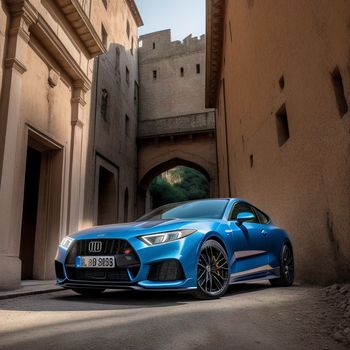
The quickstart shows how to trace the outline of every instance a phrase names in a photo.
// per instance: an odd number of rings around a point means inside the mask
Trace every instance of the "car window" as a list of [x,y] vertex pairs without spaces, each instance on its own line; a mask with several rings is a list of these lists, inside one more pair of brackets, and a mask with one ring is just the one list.
[[266,224],[270,222],[270,218],[265,214],[256,208],[254,206],[254,209],[256,213],[261,224]]
[[197,200],[179,203],[168,204],[158,208],[147,214],[138,219],[137,221],[162,220],[177,219],[221,219],[228,203],[228,199],[206,199],[204,200]]
[[259,223],[259,221],[257,217],[255,212],[251,206],[245,203],[236,203],[231,213],[230,218],[231,221],[236,220],[238,214],[244,212],[248,212],[253,214],[255,218],[251,220],[247,221],[253,223]]

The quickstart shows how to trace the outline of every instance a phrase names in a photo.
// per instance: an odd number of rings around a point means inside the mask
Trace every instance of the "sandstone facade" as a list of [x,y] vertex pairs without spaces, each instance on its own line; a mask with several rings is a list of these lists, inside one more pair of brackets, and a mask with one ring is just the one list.
[[[137,172],[137,160],[136,139],[138,115],[138,47],[138,28],[143,22],[127,1],[109,1],[107,10],[99,10],[100,2],[94,1],[92,5],[92,13],[98,14],[107,35],[107,52],[95,58],[94,67],[94,75],[92,83],[91,114],[88,139],[89,139],[88,150],[85,193],[84,225],[88,227],[98,224],[106,224],[131,220],[135,218],[135,207]],[[91,18],[93,23],[99,19]]]
[[270,213],[275,223],[286,228],[291,234],[295,249],[297,277],[301,280],[324,283],[350,277],[350,180],[349,115],[350,93],[350,45],[349,38],[350,4],[347,0],[253,1],[233,1],[207,0],[207,107],[217,107],[217,137],[220,195],[245,198]]

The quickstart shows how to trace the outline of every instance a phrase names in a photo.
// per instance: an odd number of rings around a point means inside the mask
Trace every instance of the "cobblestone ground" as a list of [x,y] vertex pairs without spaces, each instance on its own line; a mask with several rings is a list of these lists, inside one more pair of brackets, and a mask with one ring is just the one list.
[[36,349],[147,349],[158,350],[177,349],[246,349],[293,350],[312,349],[335,350],[349,349],[349,286],[336,285],[326,288],[299,286],[288,288],[272,288],[267,283],[236,286],[231,288],[226,296],[219,300],[209,301],[198,301],[185,294],[124,291],[105,292],[100,298],[86,298],[67,291],[9,299],[0,301],[0,349]]

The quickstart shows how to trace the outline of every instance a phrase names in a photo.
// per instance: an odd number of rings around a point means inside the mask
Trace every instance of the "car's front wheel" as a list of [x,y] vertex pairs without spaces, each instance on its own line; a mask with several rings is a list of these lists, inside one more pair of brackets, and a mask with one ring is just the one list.
[[99,295],[106,290],[104,289],[99,289],[95,288],[97,289],[79,288],[73,288],[72,290],[77,293],[85,296],[94,297]]
[[294,260],[292,248],[288,244],[284,244],[282,248],[280,259],[280,278],[275,279],[271,279],[270,282],[272,286],[290,286],[293,284],[294,280]]
[[227,290],[229,283],[229,267],[227,255],[221,244],[214,240],[208,240],[202,245],[198,261],[197,276],[197,290],[193,293],[196,298],[203,299],[215,299],[224,295]]

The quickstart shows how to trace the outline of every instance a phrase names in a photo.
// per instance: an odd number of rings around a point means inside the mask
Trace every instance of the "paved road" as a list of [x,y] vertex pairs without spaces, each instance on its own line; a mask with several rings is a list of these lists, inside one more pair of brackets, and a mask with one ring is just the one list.
[[229,293],[219,300],[209,301],[199,301],[192,299],[189,295],[177,294],[128,291],[117,291],[107,292],[98,298],[88,298],[77,295],[70,291],[65,291],[5,300],[0,301],[0,349],[23,349],[27,350],[54,349],[150,349],[154,350],[181,349],[235,349],[244,350],[267,349],[271,350],[318,349],[340,350],[346,348],[328,336],[340,316],[320,298],[320,289],[311,287],[272,288],[265,284],[250,284],[231,287]]

